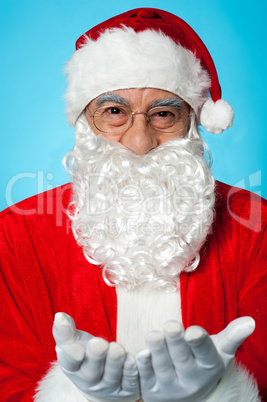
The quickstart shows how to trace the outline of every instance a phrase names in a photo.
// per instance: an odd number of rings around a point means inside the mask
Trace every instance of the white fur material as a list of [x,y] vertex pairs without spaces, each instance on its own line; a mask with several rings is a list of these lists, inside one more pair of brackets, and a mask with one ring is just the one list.
[[[231,364],[220,381],[217,387],[211,396],[205,402],[260,402],[261,400],[258,394],[258,389],[255,380],[240,366],[233,364]],[[58,362],[54,362],[45,377],[39,382],[36,394],[34,400],[37,402],[84,402],[88,401],[76,388],[60,369]]]
[[121,287],[116,287],[117,297],[117,341],[124,346],[127,351],[135,355],[139,351],[145,347],[144,338],[147,333],[152,330],[161,330],[165,322],[169,320],[176,320],[182,323],[181,313],[180,294],[179,290],[173,293],[166,293],[165,291],[137,288],[131,291],[128,291]]
[[258,388],[255,380],[245,369],[238,365],[233,362],[228,368],[219,383],[212,395],[205,402],[260,402],[261,398],[259,397]]
[[34,400],[34,401],[39,402],[107,402],[107,400],[101,399],[94,397],[87,398],[82,395],[80,391],[76,388],[68,377],[64,374],[59,365],[57,361],[52,363],[51,367],[44,378],[39,382]]
[[227,129],[232,126],[234,117],[234,111],[229,103],[221,99],[216,102],[215,103],[210,97],[205,103],[202,108],[200,115],[200,122],[206,130],[215,134],[221,134],[223,130]]
[[200,62],[192,52],[177,44],[170,38],[159,31],[147,30],[137,33],[131,28],[124,27],[107,30],[95,41],[88,38],[86,44],[75,52],[66,67],[68,85],[66,96],[68,122],[73,125],[88,103],[93,99],[103,93],[120,89],[131,88],[141,88],[145,87],[162,89],[176,94],[186,101],[195,111],[198,117],[201,108],[205,100],[210,87],[210,80],[209,73],[201,66]]
[[88,401],[78,390],[73,384],[70,380],[62,371],[57,361],[51,365],[51,367],[43,379],[39,382],[34,400],[38,402],[84,402]]

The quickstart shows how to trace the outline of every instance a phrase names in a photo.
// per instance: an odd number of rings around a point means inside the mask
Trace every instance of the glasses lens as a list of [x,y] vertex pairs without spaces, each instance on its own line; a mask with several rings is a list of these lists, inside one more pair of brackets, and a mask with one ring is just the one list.
[[112,104],[107,106],[101,107],[94,112],[93,118],[94,124],[97,129],[102,132],[109,133],[117,133],[121,132],[125,130],[130,126],[131,122],[131,112],[128,108],[121,105]]
[[159,131],[172,133],[173,132],[177,132],[182,130],[186,125],[188,121],[188,111],[183,107],[171,107],[156,107],[149,110],[148,114],[148,118],[150,123],[153,128]]

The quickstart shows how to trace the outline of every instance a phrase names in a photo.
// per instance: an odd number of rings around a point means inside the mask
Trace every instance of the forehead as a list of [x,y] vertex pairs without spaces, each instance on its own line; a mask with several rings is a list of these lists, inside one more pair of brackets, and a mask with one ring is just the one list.
[[105,93],[100,95],[91,102],[92,105],[97,105],[101,104],[106,101],[112,101],[116,102],[120,100],[129,105],[135,107],[147,106],[147,105],[151,104],[157,100],[171,98],[176,99],[180,99],[179,97],[171,92],[159,89],[149,88],[131,88],[129,89],[123,89]]

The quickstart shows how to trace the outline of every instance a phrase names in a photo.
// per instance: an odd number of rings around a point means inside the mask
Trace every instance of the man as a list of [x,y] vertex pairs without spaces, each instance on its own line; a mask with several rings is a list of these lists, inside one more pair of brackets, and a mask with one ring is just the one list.
[[[66,97],[68,121],[76,126],[76,140],[73,152],[66,156],[65,163],[73,177],[73,188],[68,185],[22,202],[1,214],[1,294],[3,298],[2,335],[4,348],[1,354],[3,384],[1,398],[5,400],[72,401],[133,401],[141,398],[146,401],[260,401],[259,392],[266,401],[266,354],[264,350],[264,324],[266,280],[266,202],[249,193],[215,182],[204,159],[205,146],[197,130],[199,122],[211,132],[219,133],[232,125],[233,111],[229,104],[221,99],[219,82],[212,59],[199,37],[184,21],[164,11],[151,9],[136,9],[113,18],[93,28],[76,42],[76,51],[67,66],[68,86]],[[52,326],[57,353],[51,332]]]

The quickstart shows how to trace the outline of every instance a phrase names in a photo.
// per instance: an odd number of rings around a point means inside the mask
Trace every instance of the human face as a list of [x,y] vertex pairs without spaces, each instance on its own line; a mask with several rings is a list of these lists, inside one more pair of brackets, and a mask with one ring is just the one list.
[[[182,131],[170,133],[164,133],[154,129],[148,122],[145,114],[141,113],[134,114],[133,124],[123,132],[111,134],[103,133],[96,128],[91,117],[96,110],[101,106],[105,106],[109,102],[104,100],[103,95],[100,96],[91,101],[87,108],[85,113],[89,126],[96,135],[101,134],[109,139],[120,143],[127,148],[139,155],[143,155],[167,141],[174,138],[186,136],[189,126],[189,120],[188,116],[189,112],[189,105],[183,102],[183,106],[186,110]],[[170,92],[158,89],[144,88],[141,89],[126,89],[113,91],[112,93],[118,96],[122,105],[126,105],[134,112],[147,112],[154,105],[160,105],[160,101],[168,99],[177,100],[181,98]]]

